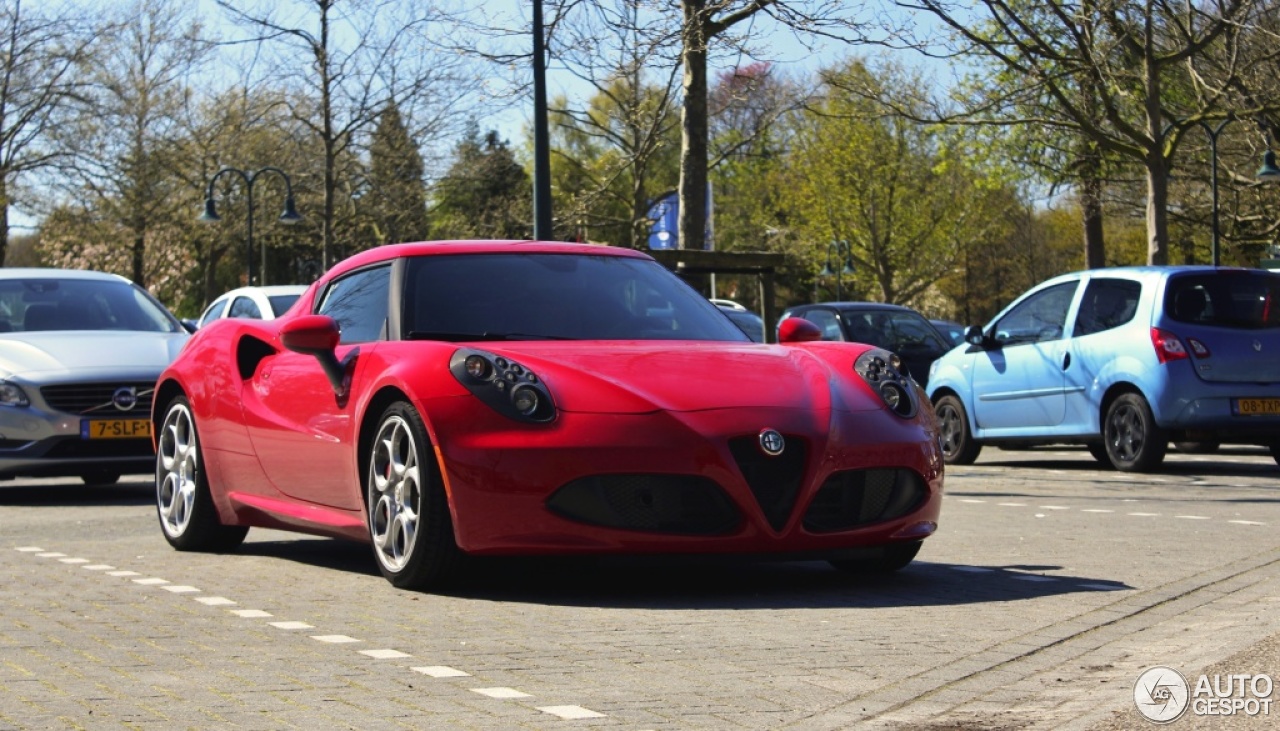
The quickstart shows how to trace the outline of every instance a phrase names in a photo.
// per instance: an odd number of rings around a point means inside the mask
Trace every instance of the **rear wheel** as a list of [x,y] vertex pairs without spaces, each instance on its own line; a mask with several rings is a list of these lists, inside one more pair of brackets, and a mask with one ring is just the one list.
[[456,544],[449,508],[437,465],[431,455],[426,429],[417,411],[407,402],[395,402],[383,412],[373,441],[366,484],[368,517],[371,540],[380,571],[395,587],[420,590],[441,584],[456,574],[462,555]]
[[981,443],[974,439],[969,424],[964,407],[959,398],[953,395],[945,395],[937,400],[934,405],[940,429],[942,451],[946,464],[965,465],[972,464],[978,456],[982,447]]
[[98,469],[94,470],[87,470],[79,474],[80,479],[87,485],[107,486],[116,484],[121,476],[121,472],[105,469]]
[[1107,467],[1111,467],[1112,465],[1105,443],[1101,442],[1089,442],[1086,446],[1090,454],[1096,460]]
[[875,550],[865,558],[833,559],[828,562],[835,568],[846,573],[867,575],[893,573],[909,565],[918,553],[922,545],[922,540],[916,542],[887,545]]
[[194,417],[187,398],[179,396],[169,403],[157,442],[156,484],[158,517],[166,540],[177,550],[216,552],[229,551],[242,543],[249,529],[244,526],[228,526],[221,523],[214,505],[205,471]]
[[1143,397],[1136,393],[1125,393],[1116,398],[1108,407],[1104,420],[1104,438],[1108,457],[1115,468],[1122,471],[1141,472],[1151,471],[1160,465],[1166,453],[1168,444],[1166,433],[1155,422],[1151,409]]

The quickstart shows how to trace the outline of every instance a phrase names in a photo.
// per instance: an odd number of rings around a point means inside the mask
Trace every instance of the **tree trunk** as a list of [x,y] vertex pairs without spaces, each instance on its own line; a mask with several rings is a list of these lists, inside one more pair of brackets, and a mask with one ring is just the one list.
[[708,147],[707,94],[707,16],[705,10],[705,0],[684,0],[683,50],[682,51],[683,81],[682,141],[678,198],[679,202],[678,223],[678,249],[704,249],[707,209]]
[[4,267],[7,254],[10,228],[9,225],[9,204],[7,192],[8,188],[7,184],[8,176],[0,173],[0,267]]
[[1167,162],[1161,148],[1158,144],[1149,151],[1147,158],[1147,179],[1148,189],[1146,215],[1148,238],[1148,248],[1147,265],[1168,265],[1168,232],[1167,211],[1168,185]]
[[1102,199],[1103,189],[1103,182],[1099,176],[1097,168],[1097,156],[1087,160],[1082,170],[1080,189],[1080,202],[1082,211],[1083,239],[1086,269],[1105,267],[1104,220]]

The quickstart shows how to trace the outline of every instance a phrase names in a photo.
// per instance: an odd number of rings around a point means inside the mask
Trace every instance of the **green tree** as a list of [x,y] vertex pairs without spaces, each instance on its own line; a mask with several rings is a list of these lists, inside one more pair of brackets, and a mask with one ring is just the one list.
[[432,220],[433,238],[476,238],[521,239],[531,237],[531,211],[532,185],[528,174],[515,158],[508,144],[493,130],[481,137],[477,126],[456,148],[454,162],[435,190]]
[[389,102],[384,110],[370,142],[368,188],[362,199],[373,222],[375,239],[382,244],[425,239],[429,230],[426,212],[426,190],[424,182],[424,165],[421,153],[405,126],[397,103]]

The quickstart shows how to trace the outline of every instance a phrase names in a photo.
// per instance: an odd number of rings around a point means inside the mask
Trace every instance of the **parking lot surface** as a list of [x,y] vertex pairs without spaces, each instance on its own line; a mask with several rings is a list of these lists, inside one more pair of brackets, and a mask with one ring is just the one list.
[[[1276,636],[1280,633],[1280,468],[1261,450],[1226,449],[1214,455],[1171,454],[1160,474],[1134,475],[1103,469],[1081,449],[987,450],[973,466],[949,468],[940,530],[910,567],[890,578],[851,578],[817,562],[750,563],[679,560],[500,560],[479,562],[463,585],[442,594],[402,593],[384,582],[366,546],[255,529],[242,549],[229,555],[178,554],[160,537],[149,480],[135,477],[112,488],[87,488],[61,479],[0,482],[0,729],[298,728],[527,729],[598,727],[633,729],[1063,728],[1096,730],[1147,726],[1135,707],[1134,684],[1146,668],[1167,665],[1193,680],[1204,672],[1280,676]],[[1190,712],[1172,728],[1272,728],[1272,716],[1196,717]]]

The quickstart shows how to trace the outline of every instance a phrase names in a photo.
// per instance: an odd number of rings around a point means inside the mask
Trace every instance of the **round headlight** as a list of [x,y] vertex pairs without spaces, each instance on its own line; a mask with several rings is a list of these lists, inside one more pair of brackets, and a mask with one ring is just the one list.
[[512,402],[517,411],[524,415],[528,416],[532,415],[537,411],[540,404],[539,393],[534,389],[526,386],[514,389],[512,393]]
[[901,371],[902,367],[901,359],[896,353],[892,353],[890,356],[889,364],[892,369],[896,371]]
[[895,384],[887,383],[881,389],[881,394],[883,399],[890,408],[896,411],[904,396],[901,390]]
[[467,357],[464,362],[464,366],[465,370],[469,376],[477,380],[485,380],[490,374],[491,370],[491,366],[488,359],[480,355],[472,355]]

